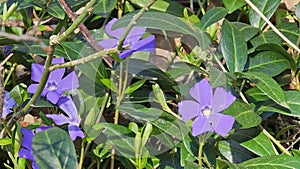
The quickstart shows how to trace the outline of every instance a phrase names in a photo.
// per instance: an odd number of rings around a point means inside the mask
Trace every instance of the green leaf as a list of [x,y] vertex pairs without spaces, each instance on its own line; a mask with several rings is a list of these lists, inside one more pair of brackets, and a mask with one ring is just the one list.
[[227,10],[225,8],[221,7],[217,7],[213,8],[207,11],[201,19],[200,24],[200,30],[204,31],[206,28],[215,23],[223,18],[227,15]]
[[204,167],[203,167],[198,164],[191,161],[185,161],[185,166],[184,167],[188,169],[204,169]]
[[[266,19],[270,19],[271,17],[277,9],[281,1],[282,0],[252,0],[252,3],[268,18]],[[266,23],[265,22],[253,9],[250,9],[249,16],[250,22],[253,26],[261,29],[261,31],[264,27]]]
[[123,112],[140,121],[144,121],[149,122],[158,128],[162,131],[170,135],[179,140],[183,139],[182,138],[182,133],[180,132],[186,133],[184,134],[188,133],[188,128],[182,129],[178,127],[181,126],[185,126],[185,124],[180,120],[179,120],[173,116],[159,109],[153,108],[147,108],[141,105],[133,104],[123,104],[119,106],[116,108],[122,112]]
[[27,98],[28,94],[26,87],[26,85],[22,83],[17,85],[10,91],[10,97],[14,98],[15,102],[19,105],[22,105]]
[[233,26],[230,22],[226,21],[224,21],[222,27],[221,44],[221,48],[223,56],[226,62],[228,68],[230,72],[242,72],[247,61],[247,46],[245,40],[243,36],[239,30]]
[[254,83],[255,83],[258,88],[271,99],[277,103],[278,104],[284,107],[289,108],[289,107],[287,104],[285,96],[283,91],[279,85],[274,79],[267,75],[263,73],[257,72],[246,72],[248,73],[243,73],[243,77],[244,76]]
[[117,0],[99,0],[97,4],[93,7],[94,11],[93,9],[93,13],[100,15],[104,17],[106,17],[114,8],[116,6]]
[[[136,26],[143,26],[149,28],[161,30],[172,31],[178,32],[184,34],[192,35],[198,41],[198,45],[204,50],[210,45],[210,40],[208,36],[204,33],[195,29],[195,28],[185,22],[177,17],[173,15],[167,13],[155,12],[147,12],[142,15],[142,16],[137,22]],[[121,18],[113,25],[112,29],[123,27],[126,27],[132,19],[132,18],[135,14],[136,13],[131,13],[126,15]]]
[[296,8],[295,13],[298,20],[300,19],[300,4],[299,2],[296,6]]
[[255,48],[261,45],[268,43],[273,43],[279,45],[281,45],[282,40],[281,39],[277,34],[272,31],[267,31],[260,34],[260,35],[256,37],[251,40],[250,41],[253,47]]
[[123,126],[110,123],[99,123],[100,124],[96,124],[94,127],[96,130],[103,129],[102,131],[106,137],[106,139],[113,144],[117,152],[122,153],[120,154],[126,157],[135,157],[134,148],[134,144],[135,134],[129,129]]
[[228,84],[227,83],[227,79],[225,73],[226,72],[221,71],[216,68],[212,66],[209,66],[210,72],[209,71],[210,83],[211,87],[214,88]]
[[294,70],[296,69],[296,64],[292,56],[288,53],[287,52],[284,48],[279,45],[272,43],[266,43],[264,44],[263,44],[259,46],[254,50],[258,51],[262,51],[260,50],[267,51],[271,51],[276,52],[282,55],[283,56],[289,61],[291,69]]
[[51,3],[51,5],[47,8],[47,12],[52,16],[62,20],[65,18],[65,11],[63,10],[58,2],[53,2],[55,3]]
[[225,0],[223,1],[225,6],[228,10],[228,12],[229,14],[233,12],[238,9],[247,4],[244,0]]
[[3,146],[4,145],[8,145],[12,144],[12,140],[9,138],[3,138],[1,139],[0,140],[0,145]]
[[[182,17],[183,15],[184,6],[177,2],[172,0],[158,0],[149,8],[151,9],[163,12],[164,13],[168,13]],[[130,0],[131,3],[140,7],[143,7],[147,5],[151,2],[153,1],[149,0]]]
[[245,93],[245,95],[251,98],[253,102],[265,101],[269,99],[268,96],[265,95],[259,88],[255,87],[248,89]]
[[259,31],[259,29],[252,26],[251,25],[240,22],[232,22],[232,23],[241,33],[244,37],[246,42],[247,41],[248,41],[256,35]]
[[34,157],[35,160],[40,168],[55,169],[65,169],[76,168],[78,167],[76,155],[75,150],[75,148],[72,141],[69,136],[68,133],[61,129],[55,127],[55,128],[48,129],[40,132],[36,133],[32,141],[32,150]]
[[300,117],[300,93],[297,91],[285,91],[285,94],[288,106],[289,106],[291,112],[286,115]]
[[245,148],[241,146],[238,142],[231,140],[223,140],[225,141],[220,141],[218,144],[219,150],[222,155],[229,161],[232,163],[240,163],[247,160],[251,159],[255,157],[255,154],[254,154]]
[[161,157],[160,164],[160,168],[163,169],[183,169],[183,168],[180,164],[180,157],[179,153],[169,153]]
[[224,110],[224,114],[228,114],[234,117],[239,128],[248,128],[256,126],[260,124],[261,123],[261,119],[248,105],[243,102],[239,101],[235,101],[234,103],[230,105],[227,109]]
[[299,159],[292,156],[282,155],[275,155],[271,156],[268,156],[255,158],[244,162],[240,164],[242,166],[247,168],[248,169],[259,169],[263,168],[282,169],[294,169],[299,168]]
[[299,29],[296,23],[282,23],[276,26],[280,32],[282,32],[289,40],[295,44],[297,44],[298,37],[299,33]]
[[131,93],[135,91],[143,85],[146,81],[147,80],[143,79],[141,80],[140,80],[132,84],[126,88],[125,93],[126,94]]
[[262,51],[264,52],[260,52],[254,56],[255,57],[250,58],[250,62],[249,66],[248,71],[253,72],[259,72],[264,73],[272,77],[277,75],[284,71],[284,70],[288,69],[290,65],[288,61],[285,57],[280,54],[276,52],[270,51]]
[[100,80],[105,86],[111,90],[116,93],[118,93],[118,88],[115,83],[116,82],[114,82],[110,79],[100,79]]
[[248,129],[244,129],[235,131],[235,132],[228,137],[230,139],[239,142],[240,144],[241,145],[252,152],[260,156],[276,155],[274,148],[270,139],[262,132],[256,128],[252,128]]

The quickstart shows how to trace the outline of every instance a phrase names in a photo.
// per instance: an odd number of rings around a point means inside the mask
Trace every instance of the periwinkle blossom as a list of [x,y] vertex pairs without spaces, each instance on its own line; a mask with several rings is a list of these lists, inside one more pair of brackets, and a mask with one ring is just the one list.
[[7,117],[6,116],[10,113],[13,112],[12,109],[16,104],[13,98],[10,98],[10,93],[6,91],[5,92],[4,101],[3,108],[2,117],[3,119]]
[[236,98],[229,92],[224,89],[225,88],[217,87],[214,91],[206,79],[203,79],[192,87],[189,92],[190,94],[195,100],[184,100],[178,104],[179,110],[184,122],[194,119],[192,126],[192,135],[195,136],[202,134],[206,132],[215,132],[224,137],[231,130],[235,120],[234,117],[220,113],[234,102]]
[[40,169],[35,161],[32,150],[32,140],[35,134],[39,132],[53,127],[51,126],[42,126],[37,128],[36,127],[35,131],[29,129],[23,128],[21,129],[23,136],[23,138],[21,144],[22,147],[20,149],[18,153],[18,155],[20,158],[24,158],[29,160],[32,161],[32,168],[35,169]]
[[73,101],[70,96],[66,96],[68,97],[64,97],[60,98],[57,104],[60,108],[60,109],[64,111],[67,116],[66,116],[62,114],[47,114],[46,116],[51,119],[52,119],[55,124],[57,125],[61,125],[68,124],[68,131],[71,138],[74,141],[77,137],[84,138],[84,134],[80,128],[79,127],[80,122],[80,118],[78,114],[77,109]]
[[[143,39],[141,39],[147,28],[143,27],[136,26],[131,29],[131,30],[125,39],[123,46],[129,45],[129,49],[125,50],[120,53],[119,57],[123,59],[130,55],[134,52],[139,51],[145,51],[152,52],[154,49],[155,43],[155,39],[154,35],[149,36]],[[112,29],[113,24],[118,20],[114,18],[105,26],[105,30],[110,36],[114,37],[112,38],[106,39],[99,42],[99,45],[106,49],[117,47],[118,44],[120,39],[124,32],[125,32],[126,28],[120,28],[113,30]]]
[[[43,90],[41,95],[47,98],[51,103],[56,104],[65,92],[67,92],[75,88],[79,88],[78,78],[74,70],[73,72],[72,72],[63,78],[63,77],[65,73],[65,69],[63,67],[62,69],[58,69],[54,70],[50,73],[44,89]],[[32,64],[32,69],[31,80],[38,83],[41,79],[44,68],[42,65],[33,63],[35,64]],[[31,93],[35,93],[37,89],[38,85],[39,84],[31,84],[28,88],[28,92]],[[64,63],[64,59],[62,58],[54,58],[52,62],[52,64]]]

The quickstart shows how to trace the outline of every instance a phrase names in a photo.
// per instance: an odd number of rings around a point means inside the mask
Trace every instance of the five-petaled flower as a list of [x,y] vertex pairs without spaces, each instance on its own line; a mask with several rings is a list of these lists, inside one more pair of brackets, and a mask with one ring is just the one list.
[[73,101],[70,96],[66,96],[68,97],[63,97],[59,99],[58,103],[57,103],[60,108],[61,109],[65,112],[67,116],[60,114],[47,114],[46,116],[51,119],[53,120],[53,122],[57,125],[61,125],[68,124],[68,131],[70,136],[73,141],[77,138],[76,137],[84,138],[84,134],[79,127],[80,122],[80,118],[78,114],[77,109]]
[[[75,88],[79,88],[78,78],[75,72],[76,71],[70,72],[67,76],[63,78],[63,77],[65,73],[65,69],[63,68],[61,69],[57,69],[51,72],[44,88],[41,95],[44,97],[46,96],[47,100],[48,100],[55,105],[65,92],[67,92]],[[32,64],[32,69],[31,80],[35,82],[40,82],[44,68],[42,65],[38,64]],[[31,93],[35,93],[37,89],[38,85],[39,84],[31,84],[28,88],[28,92]],[[62,58],[54,58],[52,62],[52,64],[64,63],[64,59]]]
[[214,92],[212,88],[206,79],[204,79],[194,85],[190,90],[190,95],[196,100],[184,100],[178,104],[180,114],[185,122],[195,118],[192,125],[192,135],[195,136],[202,134],[206,132],[215,132],[224,137],[231,129],[233,125],[235,120],[232,116],[219,113],[232,104],[236,99],[231,93],[220,87],[217,87]]
[[6,117],[9,113],[14,112],[11,110],[16,104],[13,98],[10,98],[10,93],[6,91],[5,90],[4,102],[3,107],[2,118],[6,118]]
[[23,136],[23,138],[21,144],[22,147],[20,149],[18,153],[18,155],[20,158],[24,158],[29,160],[32,161],[32,167],[33,169],[37,169],[39,168],[36,162],[35,161],[32,150],[32,140],[35,134],[39,132],[53,127],[51,126],[43,126],[36,128],[35,132],[32,130],[24,128],[21,129]]
[[[123,46],[129,45],[129,49],[125,50],[120,53],[119,57],[123,59],[130,55],[134,52],[139,51],[145,51],[152,52],[154,49],[155,43],[155,39],[154,35],[149,36],[141,40],[140,40],[144,33],[145,33],[146,29],[145,27],[141,27],[135,26],[137,27],[133,27],[125,39]],[[103,40],[99,42],[99,45],[106,49],[117,47],[118,44],[121,37],[125,31],[126,28],[120,28],[113,30],[112,29],[113,24],[118,20],[114,17],[105,27],[106,32],[111,36],[115,38],[111,38]]]

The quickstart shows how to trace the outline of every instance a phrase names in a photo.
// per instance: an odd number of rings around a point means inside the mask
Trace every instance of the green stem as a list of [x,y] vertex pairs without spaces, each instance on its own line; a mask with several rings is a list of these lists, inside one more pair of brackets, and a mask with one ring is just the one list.
[[87,3],[84,9],[80,15],[78,17],[64,33],[59,36],[58,41],[59,42],[61,42],[65,40],[69,35],[73,33],[73,32],[77,27],[86,17],[90,8],[95,4],[97,0],[91,0],[91,1]]
[[4,84],[4,88],[5,87],[9,80],[12,74],[17,66],[17,63],[14,63],[9,72],[6,78],[5,79],[3,86]]
[[22,117],[24,117],[31,108],[39,98],[45,86],[51,71],[50,68],[52,62],[54,50],[55,50],[55,45],[65,40],[76,28],[85,18],[88,12],[88,9],[92,7],[96,1],[97,0],[91,0],[86,6],[82,13],[71,25],[64,33],[57,37],[56,35],[52,35],[50,38],[50,46],[47,55],[46,61],[44,66],[44,70],[42,74],[41,79],[38,85],[36,92],[34,93],[32,97],[26,105],[18,112],[13,115],[13,117],[9,120],[7,124],[8,128],[11,128],[16,122],[18,120]]
[[279,141],[274,138],[271,134],[260,125],[260,127],[265,135],[280,149],[284,154],[291,155],[291,153],[284,148],[280,143]]
[[83,140],[82,139],[81,150],[80,159],[78,165],[78,169],[82,169],[82,167],[84,159],[84,152],[85,152],[84,148],[85,150],[84,145],[85,141]]
[[74,66],[87,63],[88,62],[90,62],[94,60],[102,57],[108,55],[115,53],[116,53],[119,51],[115,48],[111,48],[113,49],[105,49],[101,51],[97,52],[86,57],[84,57],[80,59],[75,60],[61,64],[56,64],[50,67],[50,69],[51,71],[57,69],[61,68],[65,68]]
[[204,148],[205,141],[201,139],[200,141],[198,153],[198,162],[199,166],[202,166],[202,162],[203,164],[202,160],[203,146]]
[[142,16],[144,12],[148,10],[154,3],[157,0],[152,0],[149,4],[142,8],[138,13],[134,15],[132,19],[126,28],[126,29],[122,35],[119,41],[117,49],[120,51],[122,50],[123,44],[126,38],[130,31],[133,27],[135,25],[136,25],[138,19]]

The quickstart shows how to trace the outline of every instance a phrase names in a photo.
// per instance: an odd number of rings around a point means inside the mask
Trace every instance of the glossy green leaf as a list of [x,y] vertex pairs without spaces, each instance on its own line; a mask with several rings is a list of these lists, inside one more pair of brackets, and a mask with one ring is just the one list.
[[16,85],[10,92],[10,97],[14,98],[15,102],[19,105],[22,105],[27,98],[28,94],[26,87],[26,85],[22,83],[23,84]]
[[291,69],[294,70],[296,69],[296,65],[294,60],[292,56],[280,45],[274,44],[273,42],[271,43],[266,43],[261,45],[256,48],[257,51],[259,51],[263,50],[276,52],[282,55],[283,56],[289,61]]
[[188,133],[188,129],[182,130],[178,125],[182,126],[186,125],[184,123],[168,113],[156,108],[147,108],[141,105],[133,104],[123,104],[119,106],[118,105],[117,109],[140,121],[145,121],[149,122],[158,128],[162,131],[171,135],[176,138],[180,140],[182,139],[181,132],[186,133],[184,134]]
[[225,73],[226,72],[221,71],[216,68],[212,66],[209,67],[210,70],[209,74],[210,80],[210,84],[212,88],[214,88],[228,84],[227,83],[227,79]]
[[244,147],[257,155],[262,156],[276,155],[275,151],[274,150],[274,146],[269,138],[262,132],[258,129],[254,128],[249,128],[251,129],[244,129],[235,131],[234,133],[229,136],[229,140],[230,139],[234,140],[240,143],[240,145]]
[[96,125],[93,127],[97,130],[102,129],[104,130],[102,131],[108,140],[112,144],[113,144],[117,152],[121,153],[124,157],[135,157],[134,148],[134,141],[135,135],[132,131],[127,128],[123,126],[110,123],[100,123]]
[[289,116],[295,116],[300,117],[300,93],[297,91],[285,91],[285,94],[288,106],[289,106],[291,113],[288,113]]
[[187,161],[186,160],[185,165],[184,167],[190,169],[199,169],[203,168],[204,169],[203,167],[196,163],[191,161]]
[[114,8],[116,6],[117,0],[99,0],[97,4],[95,5],[94,5],[93,9],[94,7],[93,13],[100,15],[104,17],[106,17]]
[[272,31],[267,31],[262,33],[258,36],[250,40],[251,43],[254,48],[255,48],[261,45],[268,43],[273,43],[279,45],[281,45],[282,40],[281,39],[277,34]]
[[[252,3],[268,18],[266,19],[270,19],[271,17],[277,9],[281,1],[282,0],[252,0]],[[261,31],[264,27],[266,23],[265,22],[253,9],[250,9],[249,16],[250,22],[253,26],[261,29]]]
[[299,159],[292,156],[282,155],[275,155],[271,156],[268,156],[255,158],[244,162],[240,164],[242,166],[247,168],[248,169],[263,169],[261,168],[270,169],[294,169],[299,168]]
[[231,140],[223,140],[225,141],[220,141],[218,144],[219,150],[222,155],[229,161],[232,163],[240,163],[247,160],[251,159],[255,157],[255,154],[254,154],[245,148],[241,146],[238,142]]
[[58,2],[53,2],[55,3],[51,3],[51,5],[47,8],[47,12],[54,17],[55,17],[62,20],[63,19],[65,18],[65,11],[63,10]]
[[230,72],[242,72],[244,69],[245,65],[247,61],[247,46],[245,40],[243,36],[239,30],[232,25],[229,21],[224,21],[222,27],[221,44],[221,48],[223,56],[226,62],[228,68]]
[[9,138],[3,138],[1,139],[0,140],[0,145],[3,146],[4,145],[8,145],[12,144],[12,140]]
[[76,168],[78,167],[75,149],[74,145],[67,132],[61,129],[57,128],[52,128],[36,133],[32,141],[32,150],[34,157],[35,160],[40,168],[55,169],[65,169]]
[[115,83],[116,82],[114,82],[110,79],[100,79],[100,80],[105,86],[111,90],[116,93],[118,93],[118,88]]
[[213,8],[207,11],[201,19],[200,24],[200,30],[205,31],[206,28],[215,23],[223,18],[227,15],[227,10],[225,8],[221,7],[217,7]]
[[285,57],[280,54],[276,52],[270,51],[262,51],[264,52],[260,52],[250,59],[250,61],[248,71],[253,72],[259,72],[264,73],[272,77],[277,75],[284,71],[284,70],[288,69],[290,65],[288,61]]
[[147,80],[144,79],[140,80],[128,86],[125,91],[125,94],[131,93],[135,91],[143,85],[146,81]]
[[254,83],[255,83],[258,88],[271,99],[280,105],[287,108],[289,107],[287,104],[284,92],[283,91],[279,85],[274,79],[267,75],[263,73],[257,72],[246,72],[248,73],[243,73],[243,77],[244,76]]
[[229,14],[240,8],[245,5],[246,5],[246,2],[243,0],[225,0],[223,1],[225,6],[228,10],[228,12]]
[[259,88],[255,87],[248,89],[245,93],[246,96],[251,98],[249,99],[252,100],[254,102],[265,101],[269,99],[268,96],[265,95]]
[[284,34],[289,40],[295,44],[297,44],[297,42],[299,34],[299,29],[296,23],[282,23],[276,26],[280,32]]
[[234,117],[236,121],[236,125],[240,128],[248,128],[256,126],[260,124],[261,123],[261,119],[248,105],[243,102],[239,101],[235,101],[234,103],[230,105],[227,109],[224,110],[224,114],[228,114]]
[[165,155],[161,158],[160,164],[160,168],[163,169],[183,169],[183,168],[180,164],[180,155],[177,153],[169,153]]
[[[175,1],[171,0],[158,0],[149,8],[151,9],[163,12],[169,13],[174,15],[181,16],[182,18],[183,14],[184,6],[181,4]],[[151,2],[153,1],[149,0],[129,0],[131,3],[140,7],[143,7],[147,5]]]
[[[167,13],[153,12],[147,12],[142,15],[142,16],[137,22],[136,26],[143,26],[149,28],[163,30],[173,31],[178,32],[184,34],[192,35],[198,41],[198,45],[204,50],[210,45],[210,40],[208,36],[204,33],[197,30],[179,18],[173,15]],[[133,15],[135,15],[135,13],[131,13],[126,15],[121,18],[113,25],[112,29],[118,28],[121,27],[126,27],[128,24],[132,19]]]
[[299,21],[300,17],[300,4],[299,2],[296,6],[296,8],[295,12],[296,16],[298,19]]
[[251,25],[240,22],[232,22],[233,25],[241,32],[245,39],[245,41],[248,41],[256,35],[259,31],[259,29],[252,26]]

